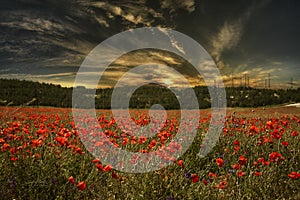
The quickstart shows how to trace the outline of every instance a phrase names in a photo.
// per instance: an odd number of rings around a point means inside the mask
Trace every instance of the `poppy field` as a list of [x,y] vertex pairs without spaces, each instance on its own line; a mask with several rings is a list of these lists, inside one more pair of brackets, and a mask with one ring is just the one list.
[[[192,144],[182,156],[173,160],[173,164],[156,171],[145,173],[127,173],[116,170],[111,166],[92,156],[82,143],[72,116],[72,109],[64,108],[30,108],[0,107],[0,199],[164,199],[168,200],[175,199],[300,199],[300,109],[295,107],[245,108],[231,108],[227,110],[227,114],[221,135],[217,143],[211,152],[203,158],[198,157],[199,151],[204,135],[208,129],[211,117],[209,109],[201,110],[197,134]],[[141,153],[158,150],[170,142],[175,135],[178,128],[180,111],[176,110],[167,111],[167,119],[162,129],[154,136],[150,138],[128,134],[119,129],[109,110],[97,110],[97,118],[104,133],[114,146]],[[142,126],[149,123],[148,110],[131,110],[131,116],[135,123]],[[173,147],[180,150],[180,145]]]

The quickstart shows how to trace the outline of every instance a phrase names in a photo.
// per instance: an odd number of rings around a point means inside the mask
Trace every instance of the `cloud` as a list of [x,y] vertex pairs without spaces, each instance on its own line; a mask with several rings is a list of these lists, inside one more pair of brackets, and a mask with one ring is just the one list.
[[225,65],[222,61],[222,54],[225,50],[229,50],[237,46],[239,42],[242,35],[243,28],[243,24],[241,20],[236,20],[238,21],[230,22],[225,22],[223,26],[220,29],[217,35],[213,37],[212,42],[211,41],[213,49],[212,51],[212,55],[215,59],[218,65],[218,66],[222,67]]
[[174,13],[179,9],[183,9],[189,12],[193,12],[195,9],[195,4],[194,0],[162,0],[161,3],[162,8],[168,9],[170,13]]
[[103,18],[100,16],[99,17],[95,16],[95,20],[96,19],[98,23],[107,28],[110,26],[108,22],[109,21],[107,21]]
[[[147,7],[143,4],[146,3],[142,1],[138,3],[134,3],[140,5],[131,5],[130,3],[126,4],[118,3],[118,5],[115,5],[111,3],[105,2],[85,2],[84,5],[92,8],[100,9],[99,8],[105,11],[106,16],[109,20],[114,19],[119,16],[123,19],[123,23],[129,22],[135,25],[140,24],[146,25],[147,26],[151,26],[152,21],[153,23],[153,18],[157,18],[161,17],[161,15],[157,13],[152,9]],[[106,19],[104,24],[103,20],[104,21],[103,15],[100,19],[102,19],[99,21],[99,17],[96,10],[91,11],[96,14],[95,15],[98,22],[106,27],[109,27],[109,24]],[[152,14],[152,17],[149,17],[148,14]]]
[[[105,20],[104,17],[111,20],[121,16],[121,22],[127,29],[134,28],[138,25],[149,26],[160,26],[164,27],[167,25],[170,27],[176,27],[176,22],[173,17],[178,15],[178,10],[184,10],[190,13],[195,10],[195,4],[194,0],[176,0],[174,3],[174,0],[165,0],[161,1],[160,6],[162,7],[152,7],[148,5],[146,0],[130,1],[130,0],[125,2],[121,1],[115,2],[109,1],[94,2],[84,1],[83,0],[81,4],[85,7],[92,13],[96,16],[97,22],[99,17],[101,17],[100,24],[108,28],[109,20]],[[96,13],[99,13],[99,9],[105,12],[105,16],[100,16]],[[107,23],[102,23],[104,19]]]
[[222,54],[226,51],[231,50],[238,46],[239,43],[243,35],[243,32],[246,25],[248,21],[253,14],[256,11],[261,9],[273,1],[271,0],[261,0],[263,1],[259,1],[259,3],[255,2],[250,5],[243,14],[237,17],[237,19],[233,20],[226,20],[223,24],[219,29],[216,35],[214,35],[211,39],[211,44],[212,48],[211,53],[215,60],[218,66],[218,67],[223,68],[222,67],[226,66],[222,58]]
[[185,50],[184,49],[179,43],[173,36],[173,35],[168,32],[167,29],[161,28],[158,29],[162,32],[162,33],[168,37],[170,42],[173,47],[183,54],[185,54]]
[[274,61],[273,60],[272,65],[282,65],[283,63],[284,62]]
[[21,29],[25,30],[34,31],[52,34],[54,33],[58,35],[62,35],[62,33],[68,29],[68,27],[64,27],[60,24],[47,19],[40,18],[24,17],[20,20],[19,21],[17,17],[17,21],[3,22],[0,23],[1,26],[5,26],[7,27]]

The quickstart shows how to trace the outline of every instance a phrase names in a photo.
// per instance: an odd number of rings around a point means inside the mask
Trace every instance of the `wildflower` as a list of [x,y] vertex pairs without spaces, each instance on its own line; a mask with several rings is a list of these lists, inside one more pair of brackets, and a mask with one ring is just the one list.
[[290,143],[286,141],[282,141],[282,145],[287,147],[289,144]]
[[222,167],[224,163],[224,160],[221,158],[217,158],[216,160],[216,164],[220,167]]
[[239,157],[239,164],[241,165],[245,165],[247,160],[247,157],[246,159],[244,155],[243,155]]
[[68,139],[64,137],[58,137],[58,135],[55,139],[59,144],[63,146],[63,145],[68,143]]
[[16,185],[16,178],[13,174],[11,186],[11,191],[14,192]]
[[241,169],[241,165],[237,163],[233,165],[232,164],[232,168],[238,170],[236,169]]
[[55,178],[51,178],[51,182],[54,184],[58,184],[58,180]]
[[275,162],[279,163],[280,161],[284,160],[284,158],[281,154],[277,152],[272,152],[274,153],[269,154],[269,158],[270,162]]
[[71,184],[75,184],[75,180],[74,180],[73,176],[70,176],[68,179],[68,180]]
[[256,126],[252,125],[251,127],[250,125],[250,132],[258,133],[259,131],[259,130]]
[[112,170],[113,169],[111,165],[106,165],[103,169],[104,172],[107,172]]
[[86,183],[83,181],[82,181],[78,183],[77,186],[78,189],[83,191],[86,187]]
[[203,181],[202,181],[204,185],[208,185],[208,181],[204,179]]
[[227,181],[225,180],[221,181],[220,180],[219,186],[218,186],[214,188],[224,189],[227,185]]
[[5,143],[4,143],[2,147],[2,150],[3,152],[7,150],[10,146],[9,144]]
[[254,172],[254,175],[257,176],[261,176],[262,174],[263,173],[256,171],[258,172]]
[[102,171],[103,167],[104,166],[100,163],[98,163],[95,165],[98,170],[101,171]]
[[282,138],[282,134],[276,129],[272,132],[271,133],[271,137],[275,139],[281,139]]
[[119,178],[116,172],[113,171],[112,173],[112,177],[116,179],[118,179]]
[[123,175],[121,178],[121,182],[124,182],[126,179]]
[[177,163],[180,167],[184,167],[184,163],[183,160],[178,160]]
[[169,196],[168,199],[169,200],[174,200],[174,197],[173,196]]
[[138,143],[141,144],[142,144],[146,142],[147,138],[143,136],[141,136],[140,138],[139,136]]
[[240,145],[239,147],[238,145],[234,147],[234,149],[236,152],[240,150]]
[[245,172],[241,171],[238,172],[238,177],[241,177],[245,175]]
[[13,163],[14,162],[18,160],[18,158],[13,156],[11,156],[10,159]]
[[217,177],[217,174],[215,173],[209,172],[208,176],[209,174],[209,177]]
[[191,178],[193,183],[195,183],[199,181],[199,178],[197,174],[191,174]]
[[157,143],[156,140],[153,139],[148,146],[149,150],[150,149],[156,146]]
[[292,180],[295,179],[300,179],[300,173],[294,172],[292,172],[289,174],[288,175]]
[[91,162],[95,163],[99,163],[101,161],[99,159],[95,159]]
[[187,178],[191,178],[191,174],[188,170],[187,172],[185,172],[184,176]]
[[299,135],[298,132],[294,131],[292,131],[291,135],[295,137]]
[[257,169],[258,166],[258,162],[254,161],[253,164]]
[[272,121],[268,121],[266,124],[269,129],[273,129],[273,122]]

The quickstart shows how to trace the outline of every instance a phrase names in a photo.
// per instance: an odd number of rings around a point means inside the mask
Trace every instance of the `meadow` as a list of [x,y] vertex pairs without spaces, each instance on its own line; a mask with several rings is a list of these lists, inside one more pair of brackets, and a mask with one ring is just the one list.
[[[30,108],[0,107],[0,199],[163,199],[167,200],[176,199],[300,199],[300,108],[279,106],[267,108],[229,108],[221,135],[216,145],[208,155],[201,159],[198,155],[199,149],[210,122],[210,109],[200,110],[201,115],[199,122],[197,136],[187,151],[170,165],[157,171],[137,174],[120,172],[112,168],[109,164],[105,165],[99,159],[92,156],[82,143],[72,117],[72,110],[65,108]],[[134,151],[144,152],[155,151],[171,141],[177,131],[179,111],[175,110],[167,111],[168,117],[162,130],[152,138],[138,137],[124,133],[117,125],[108,110],[98,110],[97,114],[99,123],[107,137],[115,146]],[[150,122],[146,110],[131,110],[132,119],[141,126]]]

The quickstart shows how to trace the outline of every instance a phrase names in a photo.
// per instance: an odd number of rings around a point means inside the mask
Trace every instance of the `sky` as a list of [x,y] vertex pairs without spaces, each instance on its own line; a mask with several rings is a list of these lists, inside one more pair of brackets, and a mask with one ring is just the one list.
[[[80,66],[86,57],[97,45],[116,34],[130,29],[146,27],[156,27],[167,28],[181,32],[198,42],[209,54],[217,65],[226,86],[240,86],[242,78],[249,77],[249,85],[255,87],[265,87],[266,79],[270,78],[270,84],[272,88],[300,87],[300,1],[294,0],[182,0],[125,0],[103,1],[79,0],[2,0],[0,6],[0,78],[14,78],[58,84],[69,87],[73,86],[75,78]],[[99,87],[111,87],[128,71],[133,67],[146,61],[167,65],[174,68],[186,77],[192,85],[202,85],[201,76],[191,67],[189,62],[177,55],[161,51],[149,50],[132,52],[118,58],[107,70]],[[161,76],[163,83],[177,83],[178,77]],[[134,84],[134,78],[128,84]]]

